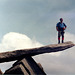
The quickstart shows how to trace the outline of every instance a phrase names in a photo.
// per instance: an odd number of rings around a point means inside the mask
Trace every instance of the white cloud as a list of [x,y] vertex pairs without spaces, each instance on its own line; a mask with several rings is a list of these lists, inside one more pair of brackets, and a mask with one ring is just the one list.
[[75,35],[67,32],[65,34],[65,41],[72,41],[74,44],[75,42],[74,38],[75,40]]
[[2,41],[0,45],[1,51],[0,52],[4,52],[13,50],[18,49],[31,48],[42,46],[42,44],[41,44],[35,40],[30,39],[30,38],[23,34],[13,32],[9,32],[11,33],[6,33],[8,34],[4,35]]

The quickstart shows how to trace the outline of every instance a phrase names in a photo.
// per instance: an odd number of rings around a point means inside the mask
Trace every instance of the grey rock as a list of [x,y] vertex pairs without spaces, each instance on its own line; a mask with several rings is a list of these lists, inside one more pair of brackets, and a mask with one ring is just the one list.
[[[46,74],[43,69],[43,68],[40,64],[38,65],[31,56],[27,57],[29,56],[26,57],[21,60],[18,60],[17,62],[13,64],[14,65],[3,74],[17,74],[30,75],[46,75]],[[40,67],[39,68],[39,66],[40,66]]]
[[49,45],[41,47],[28,49],[15,50],[10,52],[6,52],[0,53],[0,63],[5,62],[7,62],[21,59],[25,57],[26,56],[34,56],[39,54],[48,53],[61,51],[65,50],[74,46],[75,46],[75,44],[74,44],[71,42],[64,42],[66,43],[57,44]]

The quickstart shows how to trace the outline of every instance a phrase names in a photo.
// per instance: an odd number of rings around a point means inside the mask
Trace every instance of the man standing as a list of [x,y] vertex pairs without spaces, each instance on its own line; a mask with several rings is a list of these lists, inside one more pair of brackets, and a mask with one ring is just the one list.
[[58,32],[58,45],[60,42],[60,36],[62,36],[62,43],[64,43],[64,32],[65,34],[64,30],[65,30],[67,26],[66,26],[64,22],[63,24],[63,18],[60,18],[60,22],[57,23],[56,28]]

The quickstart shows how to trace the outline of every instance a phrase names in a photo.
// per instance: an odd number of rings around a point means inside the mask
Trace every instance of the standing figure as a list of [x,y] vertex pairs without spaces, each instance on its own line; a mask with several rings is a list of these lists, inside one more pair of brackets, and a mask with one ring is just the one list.
[[63,18],[60,18],[60,22],[57,23],[56,28],[58,32],[58,45],[60,42],[60,36],[62,36],[62,43],[64,43],[64,32],[65,34],[64,30],[65,30],[67,26],[66,26],[64,22],[63,24]]

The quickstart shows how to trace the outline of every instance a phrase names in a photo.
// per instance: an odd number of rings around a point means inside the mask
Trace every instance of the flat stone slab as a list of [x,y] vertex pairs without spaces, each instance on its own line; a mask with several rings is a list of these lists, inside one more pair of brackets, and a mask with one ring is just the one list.
[[13,51],[0,53],[0,63],[5,62],[7,62],[21,59],[25,57],[26,56],[34,56],[39,54],[48,53],[61,51],[65,50],[74,46],[75,46],[75,44],[74,44],[71,42],[64,42],[66,43],[57,44],[49,45],[35,48],[27,49],[15,50]]

